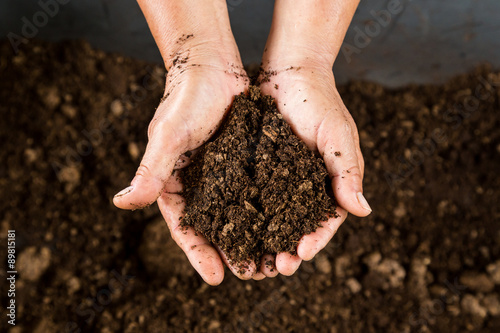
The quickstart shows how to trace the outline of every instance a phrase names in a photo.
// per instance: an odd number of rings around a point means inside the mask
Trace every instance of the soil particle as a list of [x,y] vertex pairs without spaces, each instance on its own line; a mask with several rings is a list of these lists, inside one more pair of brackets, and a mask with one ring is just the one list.
[[38,281],[40,277],[44,274],[50,265],[51,261],[51,251],[46,247],[42,247],[40,250],[35,247],[29,247],[19,254],[17,262],[17,267],[21,278],[25,280],[34,282]]
[[81,177],[81,173],[78,167],[74,166],[64,166],[62,169],[58,170],[58,178],[66,185],[65,188],[65,192],[68,193],[72,192],[80,183]]
[[112,113],[114,116],[119,117],[123,114],[124,110],[124,107],[120,100],[114,100],[110,105],[110,109]]
[[[369,274],[365,278],[365,282],[371,285],[382,289],[387,290],[391,288],[397,288],[402,287],[406,272],[399,262],[390,258],[386,258],[382,260],[369,261],[370,270]],[[372,259],[380,259],[377,257],[369,257]]]
[[341,279],[347,277],[345,276],[350,276],[351,272],[350,266],[351,266],[352,261],[350,257],[346,255],[341,255],[335,259],[335,273],[336,277],[341,278]]
[[460,282],[468,288],[474,291],[479,292],[486,293],[491,292],[494,288],[494,284],[491,280],[487,275],[483,273],[471,272],[464,272],[460,277]]
[[470,294],[466,294],[462,299],[461,303],[461,307],[465,314],[470,314],[474,316],[477,316],[483,319],[487,316],[487,309],[481,305],[479,300],[478,297],[474,296]]
[[362,289],[362,286],[357,279],[353,278],[350,278],[346,280],[346,285],[351,292],[351,293],[355,294],[359,293]]
[[73,119],[75,118],[78,112],[77,108],[74,106],[70,104],[63,104],[61,107],[61,109],[62,113],[66,115],[68,118]]
[[376,268],[377,264],[381,261],[382,257],[380,253],[378,252],[373,252],[364,258],[363,261],[368,267],[372,269]]
[[27,148],[24,152],[25,159],[27,164],[30,164],[36,161],[39,158],[41,151],[36,149]]
[[37,90],[39,96],[45,106],[52,110],[56,109],[60,104],[61,102],[61,98],[58,90],[57,87],[53,86],[40,86]]
[[[256,81],[256,85],[258,85],[262,83],[270,82],[271,77],[272,77],[278,74],[279,73],[275,70],[270,69],[266,70],[262,67],[260,67],[258,74],[258,78]],[[275,85],[275,89],[277,89],[280,87],[277,85]]]
[[128,146],[128,151],[130,155],[133,160],[138,160],[141,155],[141,150],[136,142],[130,142]]
[[486,268],[486,269],[490,276],[493,282],[498,285],[500,284],[500,260],[498,260],[493,263],[489,264]]
[[80,279],[78,277],[74,276],[68,279],[66,284],[67,286],[69,296],[80,290],[82,284]]
[[428,266],[430,263],[430,258],[427,257],[419,258],[418,257],[413,259],[410,266],[409,278],[409,282],[416,287],[412,291],[415,297],[421,300],[427,299],[429,296],[427,286],[429,282],[428,271]]
[[332,271],[332,267],[328,257],[324,254],[319,253],[315,258],[315,264],[317,269],[324,274],[328,274]]
[[185,185],[186,215],[182,221],[183,225],[192,225],[195,229],[221,248],[234,262],[257,261],[265,253],[273,254],[283,252],[296,253],[296,245],[301,237],[316,230],[320,222],[325,220],[330,216],[336,216],[335,203],[326,193],[327,171],[323,161],[307,148],[305,144],[296,137],[277,109],[274,100],[268,96],[262,96],[259,89],[252,86],[249,91],[249,95],[242,94],[236,97],[225,125],[215,139],[209,143],[195,156],[191,165],[184,170],[183,177]]
[[393,213],[394,213],[394,217],[399,218],[400,218],[404,217],[407,213],[406,207],[405,207],[404,203],[400,202],[396,208],[395,206]]
[[500,302],[499,295],[495,293],[496,294],[490,294],[485,296],[482,300],[482,304],[487,310],[490,316],[496,316],[500,315]]

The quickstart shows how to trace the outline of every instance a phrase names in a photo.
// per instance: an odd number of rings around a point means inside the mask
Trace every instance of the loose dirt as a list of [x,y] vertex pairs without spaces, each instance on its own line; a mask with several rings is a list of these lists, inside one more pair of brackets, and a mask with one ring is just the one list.
[[192,226],[224,251],[231,262],[238,263],[253,261],[259,264],[261,256],[266,253],[273,254],[284,252],[295,254],[299,239],[304,235],[315,231],[321,222],[336,216],[334,201],[327,194],[328,174],[322,159],[318,157],[294,134],[277,109],[274,99],[269,96],[262,96],[259,88],[251,85],[248,96],[242,94],[235,99],[225,124],[212,142],[208,143],[194,159],[193,164],[186,168],[183,174],[183,181],[185,186],[186,212],[183,224]]
[[[355,82],[338,88],[359,127],[362,151],[366,162],[364,192],[374,211],[369,217],[361,219],[349,216],[330,244],[313,260],[302,264],[295,276],[243,282],[228,273],[220,287],[207,287],[172,240],[156,206],[132,212],[116,210],[111,201],[114,194],[128,184],[146,147],[147,127],[163,94],[165,72],[156,66],[116,55],[105,54],[79,42],[53,44],[31,41],[15,56],[6,40],[0,43],[0,162],[0,258],[7,258],[6,230],[16,229],[17,280],[16,285],[17,325],[11,328],[3,311],[0,332],[142,332],[500,332],[500,205],[500,130],[500,72],[485,67],[455,78],[444,85],[413,86],[391,91],[373,83]],[[0,298],[3,310],[8,304],[5,260],[0,267]]]

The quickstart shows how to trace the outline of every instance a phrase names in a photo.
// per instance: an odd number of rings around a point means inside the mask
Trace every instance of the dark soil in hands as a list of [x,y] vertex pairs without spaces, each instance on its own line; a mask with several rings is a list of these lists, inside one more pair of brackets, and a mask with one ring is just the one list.
[[183,224],[192,226],[225,252],[231,261],[238,262],[253,260],[258,263],[262,255],[268,253],[273,254],[283,252],[295,253],[299,239],[304,235],[315,231],[322,221],[326,221],[329,216],[336,216],[334,202],[327,194],[325,186],[328,182],[328,175],[323,160],[315,155],[293,132],[277,109],[274,99],[269,96],[262,96],[259,88],[251,86],[248,95],[242,94],[236,97],[226,121],[215,139],[204,146],[188,168],[184,169],[183,180],[185,188],[186,212]]

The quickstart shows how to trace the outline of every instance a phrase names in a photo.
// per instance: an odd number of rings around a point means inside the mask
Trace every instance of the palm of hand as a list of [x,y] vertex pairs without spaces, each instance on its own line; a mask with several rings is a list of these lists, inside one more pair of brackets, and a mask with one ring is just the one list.
[[209,66],[194,66],[188,64],[184,67],[171,70],[167,76],[165,95],[164,99],[157,109],[148,129],[148,144],[142,160],[130,187],[115,196],[114,202],[117,207],[127,209],[134,208],[142,208],[155,202],[164,189],[181,154],[199,147],[207,141],[220,124],[234,96],[246,90],[248,85],[246,76],[236,75],[230,71]]
[[217,129],[234,97],[248,88],[248,80],[244,71],[232,67],[225,69],[209,65],[202,66],[186,64],[183,68],[172,69],[167,76],[165,97],[157,109],[148,129],[148,143],[145,154],[130,187],[115,196],[114,200],[115,206],[126,209],[145,207],[157,201],[173,238],[186,254],[192,265],[209,284],[219,284],[223,277],[223,268],[220,256],[204,237],[197,235],[192,228],[180,228],[179,223],[184,207],[184,200],[178,193],[182,191],[182,185],[178,180],[177,172],[172,170],[186,165],[178,162],[179,156],[187,151],[195,150],[206,142]]
[[[347,211],[359,216],[366,216],[371,211],[360,205],[359,193],[362,189],[361,184],[364,168],[363,158],[359,146],[359,138],[355,123],[343,103],[336,89],[332,71],[315,68],[289,68],[269,77],[270,81],[260,85],[264,94],[269,94],[277,100],[278,108],[297,136],[306,143],[311,150],[319,152],[324,159],[331,178],[333,190],[340,207],[336,208],[340,216],[322,223],[322,227],[315,232],[302,238],[297,247],[297,257],[286,253],[281,253],[276,256],[276,265],[278,272],[287,275],[293,274],[303,260],[310,260],[328,243],[347,216]],[[264,270],[266,276],[271,276]]]

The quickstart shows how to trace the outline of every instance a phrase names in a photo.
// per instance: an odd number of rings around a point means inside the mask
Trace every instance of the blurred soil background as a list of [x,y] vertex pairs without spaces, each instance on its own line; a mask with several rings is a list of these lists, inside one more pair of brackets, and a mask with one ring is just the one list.
[[367,219],[349,217],[327,248],[312,261],[303,264],[295,276],[253,281],[240,281],[229,273],[220,287],[210,287],[201,280],[171,238],[156,206],[137,212],[120,211],[112,205],[111,197],[131,179],[145,149],[147,126],[163,93],[164,70],[155,65],[93,50],[85,42],[48,43],[32,41],[14,56],[8,42],[0,42],[0,161],[0,221],[0,258],[6,258],[6,230],[16,229],[18,279],[16,284],[17,326],[8,325],[5,313],[8,300],[5,259],[0,267],[2,316],[0,331],[13,333],[38,332],[415,332],[500,332],[500,167],[500,73],[485,66],[442,85],[410,86],[392,91],[368,82],[353,82],[338,89],[357,123],[366,164],[365,193],[374,211]]

